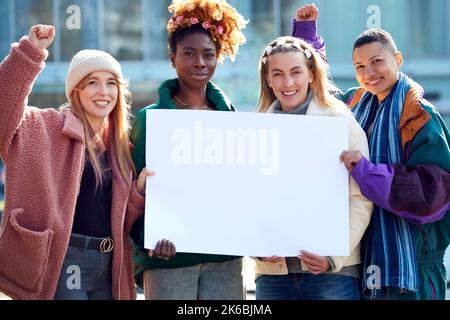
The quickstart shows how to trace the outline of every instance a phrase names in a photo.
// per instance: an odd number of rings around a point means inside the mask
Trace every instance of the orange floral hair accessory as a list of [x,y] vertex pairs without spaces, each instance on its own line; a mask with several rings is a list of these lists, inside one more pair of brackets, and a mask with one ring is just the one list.
[[[196,24],[200,23],[199,19],[195,17],[174,16],[169,20],[168,27],[168,32],[175,32],[179,28],[188,28]],[[211,31],[212,35],[220,35],[224,33],[224,28],[220,24],[220,22],[215,22],[205,21],[201,24],[204,29]],[[214,36],[213,41],[218,41]]]

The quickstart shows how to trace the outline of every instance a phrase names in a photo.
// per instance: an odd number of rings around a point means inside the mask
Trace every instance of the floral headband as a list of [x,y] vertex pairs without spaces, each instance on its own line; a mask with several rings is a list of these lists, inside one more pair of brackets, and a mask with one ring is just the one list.
[[[174,32],[179,28],[187,28],[192,26],[193,25],[200,23],[199,19],[195,17],[185,17],[181,15],[179,16],[173,16],[170,20],[168,25],[169,31],[170,32]],[[203,28],[211,32],[213,36],[216,35],[222,35],[224,31],[223,27],[221,25],[207,21],[206,21],[201,24]]]
[[303,49],[299,43],[297,41],[289,39],[282,39],[273,42],[269,44],[264,53],[262,59],[262,63],[265,65],[267,62],[268,57],[270,56],[272,52],[276,47],[283,46],[287,46],[287,45],[298,49],[303,52],[303,53],[308,60],[311,58],[312,54],[310,50],[308,49]]

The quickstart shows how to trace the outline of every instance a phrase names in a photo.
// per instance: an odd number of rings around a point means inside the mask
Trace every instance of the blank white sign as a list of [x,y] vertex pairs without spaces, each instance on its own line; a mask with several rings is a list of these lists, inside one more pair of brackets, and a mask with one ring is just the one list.
[[297,256],[300,249],[326,256],[349,256],[349,241],[348,172],[338,158],[342,151],[348,149],[348,120],[340,117],[328,117],[184,110],[147,110],[146,166],[157,173],[147,180],[145,220],[145,248],[154,248],[158,240],[169,239],[175,244],[178,252],[184,252],[252,256]]

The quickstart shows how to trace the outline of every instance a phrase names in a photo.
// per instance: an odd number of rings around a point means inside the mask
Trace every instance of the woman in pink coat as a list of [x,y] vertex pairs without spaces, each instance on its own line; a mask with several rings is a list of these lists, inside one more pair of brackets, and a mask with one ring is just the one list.
[[55,36],[54,26],[37,25],[31,28],[29,35],[13,45],[10,53],[0,65],[0,155],[6,166],[6,191],[4,217],[0,230],[0,290],[14,299],[132,299],[136,298],[129,234],[131,226],[143,211],[146,177],[154,174],[144,169],[134,181],[135,172],[129,149],[129,96],[119,63],[105,51],[83,50],[75,55],[69,67],[66,83],[67,104],[59,110],[28,107],[27,100],[34,81],[45,65],[49,47]]

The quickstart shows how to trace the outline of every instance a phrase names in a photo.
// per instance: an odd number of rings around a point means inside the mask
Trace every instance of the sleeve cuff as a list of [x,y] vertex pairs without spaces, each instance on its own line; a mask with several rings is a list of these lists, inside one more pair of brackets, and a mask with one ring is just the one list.
[[293,30],[292,35],[298,38],[304,39],[306,41],[311,42],[315,42],[317,38],[317,21],[301,21],[293,20]]
[[18,43],[13,44],[13,46],[15,46],[29,59],[34,63],[39,64],[46,60],[48,57],[49,53],[47,49],[43,50],[41,50],[34,46],[29,40],[27,36],[23,36]]
[[370,167],[370,163],[363,155],[362,158],[360,160],[353,169],[351,173],[351,175],[356,182],[360,185],[365,175],[368,170],[369,165]]
[[329,264],[330,265],[328,270],[326,271],[331,271],[335,270],[336,266],[332,258],[333,257],[327,256],[326,257],[326,258]]

